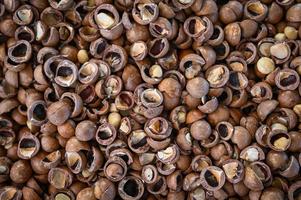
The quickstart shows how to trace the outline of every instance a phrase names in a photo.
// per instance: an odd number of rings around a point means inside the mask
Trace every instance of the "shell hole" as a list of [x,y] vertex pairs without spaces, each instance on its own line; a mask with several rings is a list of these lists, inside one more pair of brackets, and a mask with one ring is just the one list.
[[157,55],[161,53],[164,48],[165,45],[163,41],[161,40],[157,40],[152,46],[150,51],[153,55]]
[[211,187],[216,187],[218,186],[218,182],[216,178],[213,174],[213,173],[208,170],[207,170],[204,175],[207,182]]
[[135,197],[137,196],[139,192],[138,187],[139,187],[136,181],[131,179],[129,180],[124,184],[123,188],[125,193],[130,196]]
[[13,56],[18,57],[24,57],[26,55],[27,47],[24,43],[22,43],[20,44],[13,49],[12,54]]
[[44,106],[40,104],[36,105],[33,111],[33,115],[34,119],[40,120],[41,121],[45,119],[46,117],[46,111]]
[[297,80],[296,76],[292,75],[289,75],[288,77],[281,79],[280,84],[283,86],[288,86],[295,83]]

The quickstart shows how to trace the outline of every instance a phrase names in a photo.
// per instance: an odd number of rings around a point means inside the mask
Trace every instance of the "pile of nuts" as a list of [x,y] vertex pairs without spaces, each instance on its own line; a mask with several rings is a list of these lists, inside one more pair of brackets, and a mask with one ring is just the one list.
[[301,154],[301,0],[48,0],[0,0],[0,200],[119,200],[164,200],[240,200],[301,200],[301,178],[300,174]]

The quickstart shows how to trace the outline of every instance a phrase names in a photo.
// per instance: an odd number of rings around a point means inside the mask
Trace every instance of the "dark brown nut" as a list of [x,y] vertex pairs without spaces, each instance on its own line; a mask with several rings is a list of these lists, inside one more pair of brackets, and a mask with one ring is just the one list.
[[153,165],[146,165],[144,166],[143,167],[141,173],[141,177],[143,181],[144,181],[148,184],[154,183],[158,178],[159,175],[158,174],[157,168]]
[[9,59],[15,63],[19,64],[22,63],[26,62],[31,58],[32,54],[32,49],[31,45],[28,41],[24,40],[19,40],[13,45],[9,47],[8,51],[8,55]]
[[262,192],[260,199],[265,200],[272,199],[279,200],[284,199],[285,194],[284,193],[283,191],[277,188],[273,187],[270,187],[266,189]]
[[243,182],[246,187],[253,191],[259,191],[263,189],[265,184],[269,183],[271,180],[271,173],[270,169],[266,164],[262,162],[257,161],[252,163],[251,162],[250,166],[246,166],[245,169],[245,176]]
[[123,111],[129,110],[134,106],[134,102],[133,95],[131,92],[123,91],[119,93],[118,96],[116,96],[115,100],[115,104],[117,109]]
[[228,159],[222,163],[222,168],[224,171],[226,177],[229,182],[235,184],[243,180],[244,176],[244,165],[238,160],[232,159]]
[[264,20],[266,17],[268,13],[268,7],[264,4],[259,1],[255,0],[252,0],[247,2],[244,8],[244,13],[245,17],[252,19],[259,22]]
[[94,12],[94,20],[97,26],[101,29],[106,30],[111,29],[117,25],[120,20],[120,16],[119,16],[118,12],[114,6],[109,4],[103,4],[99,6],[98,6]]
[[91,199],[92,200],[97,200],[94,194],[94,191],[92,187],[88,187],[83,189],[77,194],[77,195],[76,199],[79,200]]
[[273,130],[268,134],[267,141],[268,146],[272,149],[276,151],[284,151],[288,149],[291,143],[291,140],[290,135],[282,130]]
[[157,161],[156,164],[157,169],[160,174],[167,176],[174,172],[176,169],[177,168],[176,163],[174,164],[165,164],[159,161]]
[[283,69],[279,71],[278,71],[277,75],[276,73],[275,82],[277,87],[282,90],[295,90],[298,86],[300,82],[300,80],[299,76],[295,70],[289,69]]
[[65,100],[71,102],[70,105],[72,110],[70,117],[74,118],[81,114],[81,113],[83,109],[83,102],[81,96],[77,94],[76,93],[66,92],[61,95],[61,100],[63,101]]
[[271,56],[274,60],[276,64],[281,64],[285,62],[289,59],[291,54],[291,50],[290,46],[286,43],[276,43],[270,47],[270,52]]
[[299,103],[301,99],[299,94],[297,93],[299,92],[293,91],[280,91],[278,95],[279,106],[282,107],[288,108],[292,108]]
[[95,40],[90,43],[90,49],[89,47],[91,55],[98,59],[102,58],[105,50],[108,46],[108,45],[107,41],[103,38],[98,38],[100,39]]
[[67,139],[72,137],[73,135],[74,137],[75,131],[75,125],[74,121],[70,120],[67,120],[66,122],[61,125],[57,126],[57,130],[60,135],[61,137],[62,135],[62,137]]
[[18,106],[18,104],[17,100],[11,98],[9,99],[5,99],[0,102],[0,113],[2,114],[7,113],[11,111]]
[[139,162],[141,165],[141,169],[142,167],[143,166],[153,162],[155,159],[155,155],[156,157],[155,153],[145,153],[140,155],[139,156]]
[[229,74],[229,70],[226,66],[222,65],[213,65],[207,70],[205,74],[206,78],[208,81],[211,87],[218,88],[224,86],[228,81],[230,76]]
[[250,92],[253,98],[252,101],[254,101],[256,103],[260,103],[265,100],[269,100],[272,99],[272,89],[270,85],[264,82],[259,82],[255,84],[254,84],[251,89]]
[[32,29],[26,26],[21,26],[16,29],[15,35],[15,39],[18,40],[25,40],[29,42],[33,42],[35,38],[35,37],[34,33]]
[[163,71],[161,66],[157,64],[147,67],[143,65],[140,67],[140,71],[142,79],[147,83],[152,84],[152,85],[160,83],[163,77]]
[[159,38],[166,37],[167,39],[171,39],[172,35],[173,37],[174,35],[173,31],[174,33],[173,27],[174,23],[173,22],[173,26],[170,21],[169,22],[166,18],[160,17],[158,17],[156,21],[150,23],[149,26],[149,30],[152,36]]
[[224,29],[225,38],[231,46],[235,46],[239,44],[240,42],[242,33],[241,28],[239,24],[239,23],[235,22],[237,23],[233,22],[235,23],[231,23],[227,25]]
[[87,151],[91,148],[90,147],[88,143],[83,141],[79,141],[74,135],[73,137],[69,138],[66,144],[65,149],[68,152],[77,152],[85,150]]
[[117,156],[112,156],[114,157],[110,157],[110,158],[105,164],[104,169],[104,173],[106,177],[110,180],[114,182],[117,182],[123,179],[125,176],[127,172],[127,165],[125,161],[121,158]]
[[166,180],[167,186],[170,190],[175,191],[180,191],[182,188],[183,183],[183,179],[184,179],[181,171],[179,170],[178,170],[174,172],[168,176],[167,176]]
[[201,185],[205,188],[210,191],[215,191],[220,189],[225,183],[226,178],[224,173],[223,170],[215,166],[210,166],[208,167],[203,169],[200,175],[201,183]]
[[0,189],[0,199],[3,200],[1,199],[6,199],[10,200],[12,199],[21,200],[22,198],[22,191],[17,189],[16,187],[12,186],[6,186]]
[[41,161],[47,156],[47,153],[44,151],[39,151],[37,155],[30,159],[30,163],[33,171],[37,174],[39,175],[43,175],[48,173],[49,169],[43,166]]
[[248,194],[249,190],[243,182],[241,180],[241,182],[234,184],[233,183],[233,188],[237,195],[241,197],[246,196]]
[[210,152],[210,156],[215,160],[220,160],[222,158],[228,158],[232,156],[233,154],[233,149],[230,145],[230,144],[225,141],[220,141],[220,143],[219,143],[213,147],[211,148]]
[[235,71],[246,73],[247,73],[247,64],[245,60],[241,57],[234,55],[232,57],[232,54],[227,60],[226,59],[227,63],[232,70]]
[[194,172],[198,172],[198,173],[200,172],[204,169],[212,165],[212,162],[208,156],[204,155],[198,155],[196,156],[195,156],[191,162],[191,167]]
[[[203,69],[206,70],[213,65],[216,61],[216,53],[212,47],[210,46],[209,46],[203,45],[205,46],[201,46],[197,48],[197,52],[199,52],[199,53],[203,58],[205,61],[205,65],[204,63]],[[208,44],[210,41],[209,39]],[[223,41],[223,38],[222,39]]]
[[114,184],[114,183],[109,180],[105,178],[99,178],[97,182],[96,181],[93,187],[94,189],[94,194],[97,199],[106,200],[111,200],[115,199],[116,193],[116,188]]
[[126,90],[134,91],[135,89],[141,82],[142,81],[141,76],[137,68],[133,65],[126,65],[123,71],[122,75],[122,79],[124,82],[124,86]]
[[214,112],[217,108],[219,104],[218,99],[216,97],[212,97],[205,95],[207,96],[202,97],[201,100],[200,104],[197,108],[203,113],[210,113]]
[[136,61],[141,61],[147,56],[148,52],[148,48],[145,42],[143,41],[137,41],[133,43],[130,48],[130,54],[132,58]]
[[144,192],[144,186],[142,181],[140,178],[133,176],[127,176],[119,182],[118,187],[118,192],[121,198],[124,199],[130,199],[137,200],[141,198]]
[[255,21],[251,19],[246,19],[242,21],[239,24],[241,28],[241,34],[243,38],[250,38],[255,35],[258,29],[258,23]]
[[95,135],[97,128],[94,122],[93,122],[89,120],[84,120],[77,124],[76,128],[75,129],[75,136],[76,136],[78,140],[83,141],[88,141],[92,140],[95,136]]
[[144,153],[148,151],[149,149],[149,145],[147,143],[147,134],[142,130],[135,130],[129,135],[128,139],[128,143],[129,147],[133,152],[138,153]]
[[1,128],[0,131],[0,145],[3,146],[8,146],[12,145],[14,141],[16,136],[14,131],[12,129],[8,128]]
[[170,46],[169,41],[165,38],[157,38],[155,39],[150,41],[148,45],[149,55],[155,58],[160,58],[166,55],[168,52]]
[[156,195],[157,194],[161,194],[165,192],[167,188],[166,178],[163,176],[159,176],[155,182],[151,184],[148,184],[147,187],[147,191],[152,194]]
[[282,176],[288,178],[292,178],[297,176],[299,172],[300,167],[298,161],[294,156],[290,156],[289,160],[288,161],[285,165],[286,166],[283,166],[279,173]]
[[11,19],[5,19],[1,21],[0,26],[0,32],[4,34],[6,36],[10,37],[14,37],[15,32],[17,28],[17,24]]
[[41,199],[37,193],[31,188],[25,186],[25,187],[22,188],[23,199],[26,200],[32,199],[33,200],[39,200]]
[[229,2],[222,6],[219,11],[219,18],[224,24],[228,24],[232,22],[236,21],[242,17],[243,11],[243,6],[240,2],[236,1],[229,1]]
[[298,3],[294,5],[289,8],[286,13],[286,20],[290,22],[300,22],[301,20],[300,9],[301,11],[301,4],[299,3]]
[[48,107],[47,112],[47,117],[49,121],[55,125],[60,125],[62,124],[70,117],[71,113],[71,107],[68,102],[67,102],[63,100],[55,102]]
[[61,151],[57,150],[53,152],[52,152],[46,156],[45,157],[45,158],[41,160],[42,165],[46,168],[50,169],[58,166],[61,161],[62,157]]
[[223,121],[219,123],[215,126],[215,130],[218,132],[219,136],[221,139],[226,141],[231,139],[233,135],[234,131],[234,128],[232,124],[228,122],[224,121]]
[[262,146],[267,147],[267,137],[271,130],[269,126],[265,125],[261,125],[256,131],[255,136],[255,138],[258,144],[260,144]]
[[70,170],[72,172],[76,174],[80,173],[86,166],[87,160],[86,155],[82,152],[67,152],[69,151],[65,152],[65,156],[64,154],[66,164]]
[[261,120],[262,121],[264,121],[269,114],[275,110],[279,103],[278,101],[274,100],[267,100],[262,102],[258,105],[257,110],[257,114]]
[[242,150],[240,154],[240,158],[249,162],[261,161],[265,159],[265,154],[262,149],[258,146],[252,145],[253,146],[249,146]]
[[17,150],[18,157],[22,158],[23,159],[30,159],[36,155],[40,149],[40,142],[37,137],[31,134],[24,134],[19,141],[18,146],[18,152]]
[[301,181],[298,181],[294,183],[289,187],[288,194],[288,196],[289,200],[294,200],[300,198],[300,194],[299,190],[301,185]]
[[179,158],[179,154],[180,154],[178,146],[174,145],[171,145],[166,148],[157,152],[157,156],[156,154],[158,160],[165,164],[174,164]]
[[199,187],[201,184],[201,179],[199,174],[197,173],[191,173],[187,174],[184,178],[183,185],[183,190],[186,191],[192,191],[196,189],[197,188],[201,188]]
[[208,94],[209,90],[209,84],[204,78],[198,77],[196,77],[187,81],[186,89],[191,96],[195,98],[200,98]]
[[51,169],[48,174],[48,180],[51,185],[57,189],[64,189],[68,187],[72,184],[73,179],[72,174],[67,168],[63,168],[57,167]]
[[[190,130],[191,135],[194,139],[199,140],[203,140],[207,139],[211,135],[212,131],[210,124],[205,120],[199,120],[193,123],[192,124]],[[201,130],[203,131],[200,131]]]
[[292,131],[288,133],[290,136],[291,140],[291,144],[288,150],[293,152],[297,152],[301,149],[300,136],[301,136],[299,132],[293,131]]
[[150,137],[156,140],[162,140],[167,138],[170,136],[172,129],[168,121],[164,118],[160,117],[156,117],[156,118],[151,119],[146,122],[144,128],[145,133]]
[[179,69],[184,73],[186,78],[189,79],[191,79],[199,75],[202,69],[202,67],[205,63],[205,60],[200,56],[196,54],[188,54],[183,57],[182,58],[179,64]]
[[54,80],[57,84],[63,87],[69,87],[75,83],[77,79],[78,71],[77,66],[72,62],[68,60],[63,60],[57,66],[55,75]]
[[44,151],[49,152],[49,153],[59,149],[60,145],[58,139],[52,136],[44,135],[42,135],[41,140],[41,147]]
[[250,144],[252,140],[251,136],[246,128],[245,128],[241,126],[235,126],[234,129],[233,134],[231,138],[231,141],[238,146],[239,149],[243,149],[249,145],[251,145]]
[[179,97],[181,95],[182,87],[180,83],[177,79],[173,78],[169,77],[171,78],[164,78],[160,83],[158,86],[158,88],[162,94],[167,93],[165,94],[172,98],[175,97]]
[[268,152],[266,156],[266,162],[271,169],[271,170],[275,170],[280,169],[287,165],[287,163],[289,160],[287,154],[284,152],[279,152],[272,150]]
[[275,2],[271,2],[273,3],[269,6],[269,11],[268,13],[267,20],[269,23],[276,24],[280,22],[283,17],[284,13],[283,9],[280,5]]
[[33,20],[35,16],[35,13],[38,12],[35,7],[33,7],[29,5],[21,5],[14,13],[13,18],[14,22],[18,24],[19,25],[29,25]]
[[115,127],[108,123],[105,123],[98,127],[98,128],[95,135],[96,140],[99,144],[104,145],[110,145],[115,139],[117,135]]
[[176,142],[180,149],[185,151],[189,151],[192,150],[192,140],[191,133],[189,131],[188,127],[186,127],[181,129],[180,129],[178,133],[176,138]]
[[231,71],[229,74],[229,87],[230,87],[236,90],[245,89],[248,85],[248,79],[245,74],[244,74],[240,72]]
[[[103,166],[104,161],[104,157],[100,150],[97,147],[93,146],[91,150],[87,152],[87,161],[86,170],[91,173],[95,172],[96,171],[101,167]],[[127,158],[130,160],[130,159],[128,156]],[[124,156],[126,156],[125,154]]]
[[47,111],[46,107],[46,103],[43,101],[40,100],[33,102],[30,106],[27,111],[27,116],[28,120],[31,124],[36,126],[40,126],[45,123],[47,119],[46,116]]
[[229,109],[227,107],[220,105],[222,106],[220,106],[213,112],[208,114],[208,122],[213,125],[215,125],[222,121],[226,121],[228,120],[230,116]]
[[159,8],[156,3],[151,3],[153,2],[148,0],[144,1],[140,0],[135,0],[134,5],[132,11],[132,16],[135,21],[139,24],[144,25],[146,25],[150,23],[155,21],[158,18],[159,14]]
[[93,62],[89,61],[89,62],[84,63],[81,67],[78,72],[78,78],[81,83],[86,84],[92,84],[96,82],[99,76],[99,70],[97,64]]
[[127,54],[125,50],[121,46],[115,45],[113,44],[105,49],[104,54],[104,61],[106,61],[111,67],[112,72],[116,72],[119,71],[124,68],[127,62]]
[[171,139],[169,138],[168,138],[161,140],[156,140],[150,137],[147,138],[147,143],[152,149],[156,151],[164,149],[168,147],[170,143]]
[[177,129],[178,130],[183,126],[186,120],[186,115],[187,111],[185,107],[183,106],[179,106],[175,108],[171,111],[171,112],[169,117],[171,122],[173,126],[173,128]]
[[32,169],[30,165],[29,161],[25,160],[17,160],[12,166],[10,170],[10,177],[12,181],[18,184],[27,182],[30,178],[32,174]]
[[8,179],[9,181],[10,170],[12,163],[12,161],[7,157],[0,157],[0,183],[3,183],[7,181]]
[[55,191],[55,192],[51,194],[51,198],[57,200],[65,199],[68,200],[75,200],[75,194],[70,190],[60,189],[62,190]]
[[97,83],[95,87],[95,92],[100,98],[104,98],[105,96],[106,95],[113,98],[117,96],[120,92],[122,88],[122,81],[120,77],[113,75],[109,75],[104,81],[102,80]]

